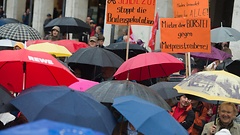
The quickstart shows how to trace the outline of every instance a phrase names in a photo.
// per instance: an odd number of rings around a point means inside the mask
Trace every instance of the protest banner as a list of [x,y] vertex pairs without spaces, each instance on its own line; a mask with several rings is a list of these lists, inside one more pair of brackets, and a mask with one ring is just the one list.
[[202,52],[209,53],[211,52],[210,33],[210,27],[211,27],[209,18],[161,18],[160,20],[161,40],[160,45],[162,53],[163,52],[174,53],[195,52]]
[[154,23],[155,6],[156,0],[107,0],[107,4],[106,21],[107,24],[124,25],[141,25],[152,26]]
[[174,16],[175,18],[190,17],[205,17],[209,18],[209,1],[207,0],[173,0],[173,8]]

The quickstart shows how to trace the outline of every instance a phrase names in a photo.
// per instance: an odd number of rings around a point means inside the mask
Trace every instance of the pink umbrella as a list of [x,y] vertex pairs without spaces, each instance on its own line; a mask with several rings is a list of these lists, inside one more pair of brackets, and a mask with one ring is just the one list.
[[78,91],[82,91],[83,92],[92,87],[100,83],[97,82],[84,79],[78,78],[79,81],[74,83],[69,86],[69,88],[71,88]]

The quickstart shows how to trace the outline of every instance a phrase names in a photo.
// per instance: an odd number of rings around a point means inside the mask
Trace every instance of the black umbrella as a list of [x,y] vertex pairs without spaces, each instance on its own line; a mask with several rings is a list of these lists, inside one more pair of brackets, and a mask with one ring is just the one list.
[[[124,60],[126,59],[126,49],[127,43],[125,42],[116,42],[118,43],[113,43],[108,46],[107,46],[104,48],[113,52],[119,56]],[[133,57],[139,54],[148,52],[145,48],[137,44],[129,44],[129,58]]]
[[233,61],[226,66],[227,71],[238,76],[240,76],[240,69],[239,71],[240,65],[240,60],[235,60]]
[[218,65],[215,70],[223,70],[227,71],[226,66],[233,62],[233,60],[229,58],[224,60],[219,64]]
[[19,23],[10,23],[0,26],[0,37],[2,38],[9,39],[17,41],[21,41],[34,40],[41,39],[41,36],[39,32],[35,29],[27,25]]
[[[186,55],[180,54],[172,54],[173,56],[180,60],[184,63],[186,63],[185,56]],[[196,64],[193,58],[191,56],[190,61],[191,65],[195,65]]]
[[3,24],[14,23],[22,23],[16,19],[12,18],[1,18],[0,21],[0,26],[5,25]]
[[180,82],[159,82],[149,87],[150,88],[156,91],[157,91],[158,94],[161,95],[162,98],[165,99],[170,99],[181,95],[183,94],[179,94],[173,87],[177,85]]
[[48,31],[49,31],[55,26],[59,26],[60,28],[60,32],[63,33],[76,33],[89,32],[90,30],[90,26],[83,21],[79,19],[71,17],[62,17],[60,18],[56,18],[51,21],[45,26],[45,30]]
[[8,112],[16,110],[16,108],[9,103],[14,97],[8,90],[1,86],[0,87],[0,113]]
[[65,86],[45,86],[39,85],[23,91],[21,94],[10,102],[19,109],[26,117],[29,122],[34,121],[41,119],[47,119],[56,121],[63,122],[93,129],[102,132],[106,134],[111,134],[113,129],[115,126],[115,120],[110,111],[103,105],[95,100],[92,96],[87,93],[76,91],[69,88]]
[[92,87],[85,92],[89,93],[95,97],[95,99],[99,101],[99,102],[108,103],[113,103],[114,99],[114,98],[122,96],[130,95],[134,95],[141,98],[153,103],[165,109],[170,110],[172,109],[170,107],[163,98],[156,92],[148,87],[145,86],[137,83],[126,80],[116,81],[118,80],[114,80],[110,81],[105,81]]
[[74,64],[85,64],[97,66],[104,67],[114,67],[118,68],[123,62],[123,60],[118,56],[112,52],[109,51],[102,48],[96,47],[91,47],[87,48],[84,48],[80,49],[72,55],[71,55],[67,61],[68,64],[69,62],[69,65]]

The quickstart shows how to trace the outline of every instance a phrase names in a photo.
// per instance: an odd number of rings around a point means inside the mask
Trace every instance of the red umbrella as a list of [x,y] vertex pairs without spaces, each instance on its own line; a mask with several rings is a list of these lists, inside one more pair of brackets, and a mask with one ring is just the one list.
[[118,80],[126,80],[124,79],[135,80],[140,81],[152,78],[162,77],[166,77],[173,73],[181,70],[184,69],[184,63],[179,60],[173,56],[169,54],[162,52],[150,52],[152,53],[148,53],[140,54],[124,62],[118,69],[114,75],[114,77]]
[[73,83],[78,81],[76,77],[63,65],[56,59],[54,57],[47,53],[43,52],[31,51],[23,49],[19,50],[7,50],[1,51],[0,56],[0,84],[2,85],[9,90],[15,92],[21,92],[23,89],[31,87],[40,84],[53,86],[64,85],[68,86]]
[[28,40],[26,43],[26,47],[27,47],[33,44],[43,43],[47,42],[51,42],[51,40]]
[[87,44],[83,42],[79,42],[74,40],[59,40],[57,41],[53,41],[52,43],[64,46],[65,47],[72,53],[76,52],[78,49],[82,48],[86,48],[89,46]]

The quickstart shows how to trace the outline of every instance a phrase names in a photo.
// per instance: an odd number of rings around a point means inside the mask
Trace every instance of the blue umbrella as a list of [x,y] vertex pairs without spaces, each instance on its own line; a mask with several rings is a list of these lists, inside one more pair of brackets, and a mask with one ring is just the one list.
[[80,135],[80,133],[83,135],[104,135],[103,133],[97,132],[91,129],[87,128],[80,127],[64,123],[47,120],[43,119],[45,120],[41,120],[17,126],[4,130],[0,131],[0,135],[40,135],[63,135],[61,134],[68,135]]
[[171,115],[164,109],[158,106],[144,100],[135,96],[122,96],[124,97],[119,97],[114,99],[113,107],[117,109],[135,128],[135,129],[144,134],[151,135],[177,135],[175,134],[184,135],[188,135],[188,133]]
[[41,119],[48,119],[56,121],[63,122],[79,126],[90,128],[94,130],[102,132],[106,134],[111,134],[113,129],[115,126],[115,119],[111,113],[105,106],[93,99],[93,97],[86,93],[73,90],[65,86],[44,86],[40,85],[25,90],[18,96],[10,102],[22,112],[30,122],[35,121]]

